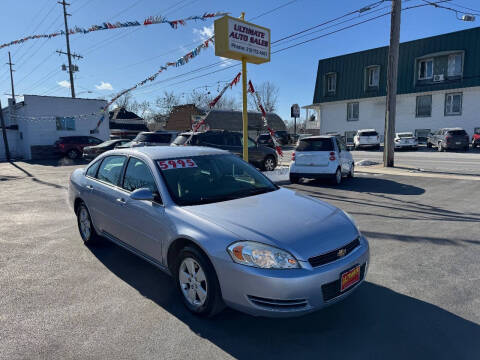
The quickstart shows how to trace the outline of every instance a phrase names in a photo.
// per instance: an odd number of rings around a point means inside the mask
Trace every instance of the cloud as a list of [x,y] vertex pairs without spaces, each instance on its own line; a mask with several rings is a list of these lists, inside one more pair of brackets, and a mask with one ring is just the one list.
[[70,88],[70,82],[66,80],[62,80],[62,81],[56,83],[59,85],[59,86],[67,88]]
[[193,33],[197,35],[199,35],[199,37],[201,40],[205,40],[209,38],[214,35],[214,26],[213,24],[210,26],[205,26],[201,29],[193,29]]
[[101,84],[99,85],[95,85],[96,89],[101,90],[113,90],[113,88],[111,84],[110,83],[101,81]]

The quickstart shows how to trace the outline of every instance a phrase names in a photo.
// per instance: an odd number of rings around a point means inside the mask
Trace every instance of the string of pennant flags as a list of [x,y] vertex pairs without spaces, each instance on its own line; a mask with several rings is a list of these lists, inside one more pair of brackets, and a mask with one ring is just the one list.
[[262,114],[263,126],[266,127],[274,143],[275,148],[278,154],[283,157],[283,153],[280,145],[277,141],[275,135],[275,131],[268,126],[267,115],[265,110],[261,102],[260,96],[258,92],[256,92],[254,88],[253,84],[250,79],[248,82],[248,89],[247,91],[253,96],[258,109],[261,113]]
[[[114,22],[116,23],[105,22],[100,25],[93,25],[88,28],[84,28],[76,26],[68,30],[69,35],[82,34],[87,34],[96,31],[107,30],[131,27],[145,26],[157,24],[169,24],[172,29],[177,29],[179,25],[185,26],[188,21],[204,21],[210,18],[214,18],[226,15],[229,13],[221,12],[214,13],[205,13],[202,15],[196,15],[181,19],[173,20],[169,20],[163,16],[151,16],[142,21]],[[18,45],[30,40],[37,39],[50,39],[61,35],[65,35],[64,29],[56,32],[48,34],[38,34],[32,35],[6,43],[0,44],[0,49],[14,45]]]
[[[148,82],[154,81],[161,73],[165,71],[170,67],[177,67],[182,66],[189,62],[192,59],[196,57],[200,54],[202,49],[208,48],[210,43],[214,43],[214,35],[204,41],[199,45],[189,52],[175,61],[166,63],[158,69],[155,73],[141,81],[129,88],[123,90],[115,95],[106,105],[103,110],[103,112],[107,110],[110,105],[112,104],[122,96],[144,85]],[[99,119],[96,127],[93,131],[99,130],[98,129],[103,120],[103,117]]]

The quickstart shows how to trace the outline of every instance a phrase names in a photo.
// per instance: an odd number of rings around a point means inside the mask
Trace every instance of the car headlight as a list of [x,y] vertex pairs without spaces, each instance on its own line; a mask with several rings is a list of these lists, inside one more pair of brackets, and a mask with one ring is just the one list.
[[231,257],[234,262],[248,266],[273,269],[286,269],[299,268],[300,266],[297,260],[291,254],[284,250],[268,245],[256,242],[248,241],[239,241],[241,242],[236,242],[230,245],[227,249]]
[[350,214],[342,210],[345,215],[351,222],[355,227],[357,230],[359,235],[361,235],[361,233],[356,222]]

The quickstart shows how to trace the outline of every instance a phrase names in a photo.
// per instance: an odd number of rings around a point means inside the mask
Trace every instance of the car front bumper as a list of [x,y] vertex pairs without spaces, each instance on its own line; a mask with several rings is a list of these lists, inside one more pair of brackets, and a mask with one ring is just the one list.
[[[276,270],[256,268],[237,264],[227,260],[217,259],[214,263],[219,280],[224,301],[229,306],[240,311],[256,316],[279,317],[287,317],[298,316],[318,310],[342,300],[351,294],[365,279],[369,262],[369,246],[365,238],[361,237],[360,245],[345,257],[330,263],[313,268],[307,261],[301,263],[303,268],[286,270]],[[343,292],[340,292],[340,282],[341,274],[358,265],[361,267],[360,281]]]

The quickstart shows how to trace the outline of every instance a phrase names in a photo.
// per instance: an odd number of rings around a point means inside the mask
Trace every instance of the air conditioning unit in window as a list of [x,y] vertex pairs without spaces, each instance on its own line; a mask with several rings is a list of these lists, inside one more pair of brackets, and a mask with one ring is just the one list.
[[439,75],[434,75],[433,77],[433,81],[435,82],[439,82],[444,81],[444,74],[437,74]]

